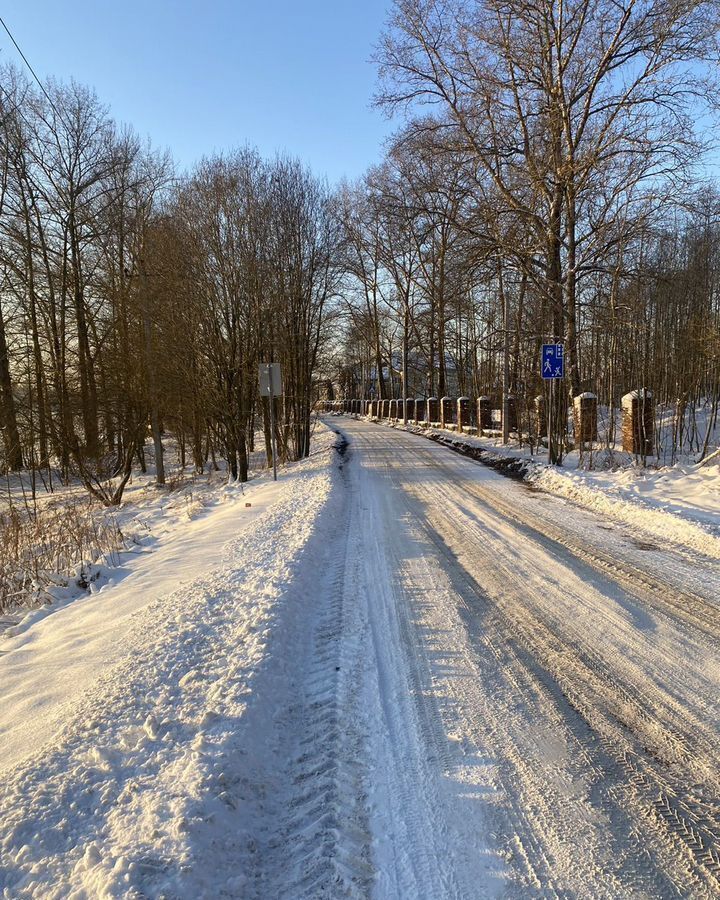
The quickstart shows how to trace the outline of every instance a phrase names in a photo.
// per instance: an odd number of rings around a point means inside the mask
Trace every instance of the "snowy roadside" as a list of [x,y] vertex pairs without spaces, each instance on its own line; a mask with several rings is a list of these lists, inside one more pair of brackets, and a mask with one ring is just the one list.
[[[620,468],[614,471],[588,471],[578,468],[552,466],[519,447],[504,447],[497,442],[455,432],[409,425],[405,430],[425,436],[454,450],[474,457],[494,467],[523,477],[526,482],[534,487],[596,512],[612,521],[636,528],[665,542],[714,558],[720,558],[720,462],[715,461],[705,466],[677,465],[660,469]],[[389,427],[405,428],[400,422]]]
[[77,481],[65,486],[54,484],[52,492],[38,490],[33,500],[27,473],[9,479],[0,498],[0,517],[14,510],[23,526],[18,533],[0,531],[0,538],[18,541],[18,549],[3,573],[0,565],[0,636],[18,633],[43,618],[78,600],[116,585],[136,569],[139,557],[163,548],[179,534],[187,531],[188,523],[195,522],[216,511],[221,505],[239,503],[256,484],[268,480],[264,451],[253,452],[251,459],[250,481],[245,485],[230,481],[223,461],[199,475],[181,465],[175,442],[169,438],[166,449],[166,487],[157,487],[152,448],[146,448],[147,472],[135,472],[126,489],[120,507],[103,508]]
[[679,466],[658,470],[620,470],[616,472],[588,472],[565,470],[552,466],[534,463],[526,474],[526,480],[541,489],[598,513],[617,522],[638,528],[664,541],[693,550],[713,558],[720,558],[720,467],[716,464],[700,468]]
[[[247,724],[259,681],[271,675],[293,651],[293,620],[303,612],[298,570],[313,571],[311,555],[326,546],[333,526],[323,518],[335,478],[332,464],[336,435],[319,425],[310,458],[287,469],[278,485],[256,485],[252,505],[261,507],[249,528],[233,537],[245,511],[243,504],[208,514],[188,551],[195,570],[170,591],[173,565],[184,566],[182,552],[158,567],[159,558],[132,584],[132,579],[64,609],[3,643],[0,672],[5,688],[0,703],[0,759],[6,768],[3,774],[0,888],[4,897],[80,898],[177,895],[199,897],[239,896],[247,875],[237,861],[246,857],[251,814],[243,805],[245,762],[264,755],[267,735]],[[52,723],[51,730],[24,727],[32,717]],[[134,604],[133,613],[117,615],[123,601]]]

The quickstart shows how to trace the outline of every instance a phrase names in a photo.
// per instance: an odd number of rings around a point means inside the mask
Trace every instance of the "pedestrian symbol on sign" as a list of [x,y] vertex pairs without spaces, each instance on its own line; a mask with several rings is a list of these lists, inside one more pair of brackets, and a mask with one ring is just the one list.
[[562,343],[542,344],[542,375],[543,379],[558,379],[564,377],[564,347]]

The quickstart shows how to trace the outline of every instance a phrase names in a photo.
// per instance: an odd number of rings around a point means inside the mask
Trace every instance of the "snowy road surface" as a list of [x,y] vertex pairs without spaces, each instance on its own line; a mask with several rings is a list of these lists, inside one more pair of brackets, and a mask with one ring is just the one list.
[[[150,604],[106,673],[69,706],[63,731],[3,773],[0,883],[6,897],[316,898],[635,897],[713,897],[720,891],[720,568],[715,557],[653,539],[508,479],[419,436],[346,418],[329,419],[349,440],[342,452],[322,452],[300,465],[255,524],[227,546],[220,566]],[[13,672],[13,652],[0,657],[0,678]],[[0,758],[3,750],[3,721],[13,714],[0,706]]]

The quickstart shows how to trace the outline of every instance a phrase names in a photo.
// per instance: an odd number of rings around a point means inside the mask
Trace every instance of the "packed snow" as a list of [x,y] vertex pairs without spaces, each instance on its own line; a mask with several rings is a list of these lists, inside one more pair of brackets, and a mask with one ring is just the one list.
[[284,628],[279,604],[303,604],[302,594],[288,593],[331,487],[330,460],[334,435],[325,431],[309,460],[290,468],[279,483],[258,484],[198,521],[190,521],[177,537],[142,560],[127,577],[28,625],[3,641],[0,662],[0,763],[3,775],[3,823],[0,883],[6,897],[66,898],[176,894],[191,897],[238,896],[245,874],[237,859],[237,846],[252,840],[237,821],[222,823],[240,803],[245,755],[263,755],[263,733],[242,727],[271,637]]
[[415,898],[715,896],[720,888],[719,703],[720,538],[698,526],[702,539],[660,538],[650,516],[628,523],[586,503],[540,491],[414,433],[335,416],[318,429],[309,459],[285,468],[277,485],[264,479],[169,532],[117,582],[24,625],[0,644],[0,758],[4,828],[0,840],[0,889],[4,898],[254,898]]
[[[598,442],[593,450],[581,456],[577,451],[568,452],[561,467],[547,464],[547,452],[541,447],[532,454],[527,444],[519,446],[516,439],[504,446],[498,437],[479,437],[469,433],[458,434],[453,430],[444,430],[395,422],[391,427],[427,436],[459,449],[464,445],[487,453],[487,458],[517,460],[528,483],[550,494],[563,497],[577,505],[593,510],[612,521],[632,527],[642,528],[661,540],[667,540],[713,556],[719,551],[716,537],[720,535],[720,457],[713,453],[698,461],[699,453],[688,450],[673,465],[664,465],[650,459],[647,466],[639,465],[634,458],[617,447],[608,448]],[[708,412],[695,413],[701,434],[708,426]]]

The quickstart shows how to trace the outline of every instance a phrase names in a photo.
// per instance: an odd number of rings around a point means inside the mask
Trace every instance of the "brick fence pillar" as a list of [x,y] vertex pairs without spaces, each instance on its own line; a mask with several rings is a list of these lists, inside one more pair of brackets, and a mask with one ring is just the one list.
[[573,417],[576,446],[583,450],[586,444],[590,444],[597,440],[598,433],[597,428],[597,396],[591,392],[583,392],[573,399]]
[[453,423],[453,400],[449,397],[446,396],[440,399],[440,424],[441,428],[445,428],[449,425]]
[[477,399],[477,422],[478,434],[483,430],[492,430],[492,399],[488,396],[482,396]]
[[628,452],[642,456],[652,455],[654,446],[655,412],[653,393],[645,388],[641,388],[625,395],[622,399],[622,421],[623,449]]
[[470,399],[465,396],[458,398],[456,406],[457,412],[457,428],[458,432],[462,432],[464,427],[469,427],[471,423],[470,418]]

